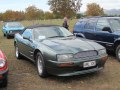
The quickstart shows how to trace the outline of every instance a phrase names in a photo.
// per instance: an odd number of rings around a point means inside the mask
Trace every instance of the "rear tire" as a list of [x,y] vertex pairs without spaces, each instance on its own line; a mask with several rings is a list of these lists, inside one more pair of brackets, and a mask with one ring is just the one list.
[[43,78],[47,77],[47,73],[44,60],[43,61],[43,57],[41,53],[39,51],[36,55],[36,63],[37,69],[39,76]]
[[22,56],[19,52],[19,50],[16,44],[15,49],[15,55],[17,59],[21,59]]
[[120,45],[118,45],[118,47],[116,49],[116,57],[119,62],[120,62]]

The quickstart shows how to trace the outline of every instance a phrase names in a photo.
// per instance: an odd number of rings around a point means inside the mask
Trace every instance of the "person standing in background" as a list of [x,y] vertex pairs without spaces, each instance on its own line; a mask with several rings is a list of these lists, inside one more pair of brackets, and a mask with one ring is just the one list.
[[63,27],[64,27],[69,30],[69,26],[68,21],[69,21],[67,16],[64,17]]

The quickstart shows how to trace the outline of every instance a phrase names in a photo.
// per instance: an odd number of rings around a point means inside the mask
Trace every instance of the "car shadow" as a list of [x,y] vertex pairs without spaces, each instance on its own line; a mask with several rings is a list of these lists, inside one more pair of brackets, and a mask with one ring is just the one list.
[[71,76],[64,76],[66,77],[62,76],[56,76],[50,75],[46,78],[43,79],[55,81],[57,82],[66,84],[74,81],[81,81],[79,82],[84,83],[84,81],[87,81],[91,79],[94,79],[100,76],[102,72],[96,72],[92,73],[86,74]]
[[0,90],[8,90],[7,87],[4,87],[0,86]]

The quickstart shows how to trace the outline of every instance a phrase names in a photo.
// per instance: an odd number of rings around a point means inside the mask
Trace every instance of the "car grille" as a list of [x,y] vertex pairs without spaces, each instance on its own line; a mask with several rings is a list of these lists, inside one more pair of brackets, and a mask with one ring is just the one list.
[[22,31],[20,30],[11,30],[10,32],[13,34],[20,33]]
[[75,58],[83,58],[88,57],[97,56],[98,52],[97,54],[97,51],[93,50],[91,51],[86,51],[80,52],[74,55]]

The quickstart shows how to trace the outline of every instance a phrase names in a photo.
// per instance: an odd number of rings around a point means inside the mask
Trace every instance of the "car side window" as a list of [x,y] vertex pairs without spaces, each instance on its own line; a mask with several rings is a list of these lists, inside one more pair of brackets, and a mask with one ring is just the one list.
[[75,25],[75,27],[74,27],[76,31],[82,30],[83,27],[86,22],[84,21],[78,21]]
[[27,29],[23,32],[22,36],[25,37],[32,39],[32,30],[31,29]]
[[96,22],[96,19],[90,19],[92,20],[88,20],[84,27],[85,30],[94,30]]
[[110,26],[107,20],[105,19],[99,19],[96,26],[96,30],[99,31],[103,31],[101,30],[105,27],[110,27]]

